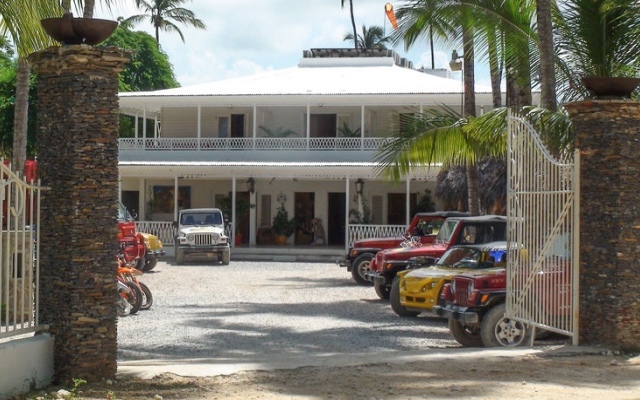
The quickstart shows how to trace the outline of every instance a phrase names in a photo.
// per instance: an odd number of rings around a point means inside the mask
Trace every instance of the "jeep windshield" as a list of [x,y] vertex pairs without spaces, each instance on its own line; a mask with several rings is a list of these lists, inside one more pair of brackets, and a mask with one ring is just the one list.
[[119,221],[133,221],[134,219],[123,204],[119,201],[118,217],[117,217]]
[[452,235],[459,220],[445,220],[443,224],[440,227],[437,235],[435,239],[434,238],[434,243],[439,243],[441,244],[448,243]]
[[217,212],[189,212],[181,214],[180,225],[222,225],[222,217],[221,213]]

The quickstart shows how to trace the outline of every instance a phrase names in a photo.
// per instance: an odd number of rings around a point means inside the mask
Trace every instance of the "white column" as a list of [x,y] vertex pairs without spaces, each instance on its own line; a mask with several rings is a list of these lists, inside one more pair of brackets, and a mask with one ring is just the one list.
[[254,151],[256,148],[257,127],[257,121],[258,117],[257,112],[257,107],[255,104],[253,107],[253,115],[252,134],[253,142],[252,147]]
[[236,200],[237,180],[234,175],[232,178],[232,186],[231,209],[232,207],[231,214],[231,230],[232,234],[230,239],[231,243],[230,242],[231,247],[235,247],[236,225],[237,225],[236,216]]
[[174,221],[177,221],[178,217],[179,206],[178,204],[179,198],[178,194],[179,186],[179,177],[176,175],[174,179]]
[[147,122],[146,109],[146,105],[143,109],[143,130],[142,135],[143,145],[143,149],[146,148],[146,139],[145,141],[146,135]]
[[363,105],[361,105],[361,129],[360,127],[361,133],[361,150],[365,149],[364,148],[364,144],[365,126],[365,106]]
[[411,179],[411,175],[409,174],[407,175],[406,184],[406,219],[405,224],[407,227],[411,224],[412,217],[410,214],[410,199]]
[[306,121],[306,135],[307,143],[306,147],[308,151],[310,147],[310,142],[309,144],[310,138],[310,105],[307,105],[306,108],[306,112],[307,116]]
[[145,183],[145,179],[141,178],[139,178],[139,185],[138,183],[139,191],[139,202],[138,206],[139,214],[139,220],[143,221],[146,220],[146,204],[148,200],[146,197]]
[[154,138],[158,138],[158,117],[159,116],[155,115],[154,120]]
[[202,106],[198,105],[197,112],[197,149],[200,150],[201,132],[201,107]]

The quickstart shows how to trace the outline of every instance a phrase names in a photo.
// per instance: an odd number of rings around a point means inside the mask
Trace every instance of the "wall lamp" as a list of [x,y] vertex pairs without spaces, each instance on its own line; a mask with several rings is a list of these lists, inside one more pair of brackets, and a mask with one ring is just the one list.
[[462,56],[458,55],[457,51],[453,49],[452,53],[452,57],[449,63],[451,71],[461,71],[462,69],[463,62],[461,61],[462,57]]
[[364,183],[365,183],[363,179],[360,178],[355,182],[356,192],[358,195],[362,195],[363,193]]
[[253,177],[250,177],[246,182],[247,188],[250,193],[254,193],[255,191],[255,181]]

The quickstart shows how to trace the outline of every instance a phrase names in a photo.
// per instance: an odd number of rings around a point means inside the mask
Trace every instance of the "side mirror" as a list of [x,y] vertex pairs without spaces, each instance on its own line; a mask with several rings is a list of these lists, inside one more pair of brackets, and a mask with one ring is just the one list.
[[178,227],[178,221],[173,221],[172,224],[173,227],[176,228]]

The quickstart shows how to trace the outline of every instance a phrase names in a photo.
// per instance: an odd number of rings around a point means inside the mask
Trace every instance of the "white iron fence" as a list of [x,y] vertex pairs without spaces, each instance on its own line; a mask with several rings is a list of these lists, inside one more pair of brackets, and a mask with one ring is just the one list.
[[[382,225],[360,224],[348,224],[348,242],[347,246],[352,246],[355,241],[368,238],[376,238],[394,236],[402,236],[407,230],[407,226],[403,225]],[[135,223],[138,231],[155,235],[161,240],[164,246],[173,246],[175,229],[170,221],[139,221]],[[230,236],[230,231],[226,233]]]
[[579,239],[578,235],[579,217],[579,157],[577,152],[558,160],[549,153],[533,128],[524,120],[510,116],[508,140],[508,239],[517,247],[511,249],[507,263],[507,292],[506,313],[508,317],[521,321],[531,326],[570,336],[576,345],[578,336],[578,273]]
[[38,185],[29,184],[13,172],[4,162],[0,162],[1,174],[0,179],[0,200],[2,235],[0,239],[0,338],[9,338],[40,330],[47,329],[39,324],[38,308],[39,304],[39,247],[37,239],[39,237],[40,195],[42,188]]

